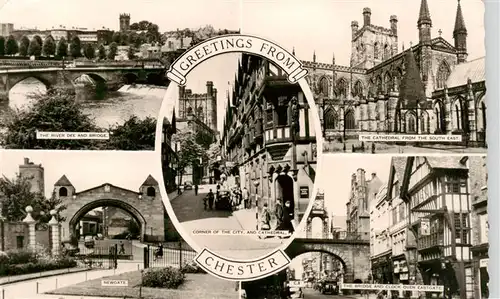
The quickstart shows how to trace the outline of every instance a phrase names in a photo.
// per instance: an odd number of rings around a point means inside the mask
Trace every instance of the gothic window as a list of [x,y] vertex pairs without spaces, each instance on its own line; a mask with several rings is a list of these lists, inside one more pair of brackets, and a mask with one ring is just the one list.
[[428,129],[428,121],[429,117],[427,112],[423,111],[425,112],[422,112],[420,120],[420,128],[422,133],[427,133]]
[[204,121],[203,114],[203,109],[201,106],[197,108],[197,118],[198,118],[202,121]]
[[384,49],[384,60],[388,59],[390,58],[390,54],[391,54],[390,48],[388,44],[385,44]]
[[67,188],[63,187],[62,186],[59,190],[59,196],[68,196],[68,192]]
[[477,112],[477,127],[478,131],[486,131],[486,107],[484,99],[484,96],[483,96],[478,103]]
[[368,90],[368,97],[372,97],[374,95],[375,91],[375,84],[372,78],[369,83]]
[[340,79],[338,82],[338,92],[340,97],[344,97],[347,96],[348,91],[348,87],[347,83],[344,79]]
[[395,76],[395,82],[396,86],[395,87],[397,91],[399,91],[401,83],[403,76],[403,72],[401,68],[397,68]]
[[448,68],[448,64],[443,60],[438,69],[437,74],[437,89],[441,89],[445,87],[446,82],[451,72],[449,66]]
[[147,190],[147,196],[154,197],[156,193],[156,191],[154,187],[148,187]]
[[392,80],[390,75],[387,71],[384,77],[383,91],[384,93],[388,93],[388,92],[392,91]]
[[355,129],[355,120],[354,111],[351,109],[346,113],[345,118],[345,123],[344,125],[346,130],[351,130]]
[[337,112],[332,108],[330,107],[326,109],[325,114],[325,129],[337,129],[338,125],[338,119]]
[[361,98],[363,97],[363,87],[361,82],[359,81],[357,81],[354,86],[354,96],[357,96]]
[[375,42],[374,47],[374,59],[379,59],[379,51],[380,51],[378,42]]
[[436,104],[434,106],[435,120],[436,132],[439,133],[444,133],[445,130],[444,125],[444,116],[441,102],[436,102]]
[[377,95],[383,91],[383,87],[382,78],[379,76],[378,75],[376,82],[376,93]]
[[458,99],[453,103],[452,108],[452,112],[453,126],[454,130],[455,130],[459,131],[463,129],[462,106],[460,99]]
[[414,134],[417,133],[417,122],[415,114],[411,112],[408,112],[407,115],[406,121],[407,125],[406,129],[406,133]]
[[325,96],[329,96],[329,86],[328,79],[324,77],[320,80],[320,90],[319,90],[321,94]]

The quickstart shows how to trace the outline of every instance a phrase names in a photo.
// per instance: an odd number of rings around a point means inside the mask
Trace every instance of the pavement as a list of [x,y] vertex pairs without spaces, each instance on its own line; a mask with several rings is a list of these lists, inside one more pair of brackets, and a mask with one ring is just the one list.
[[[210,189],[215,190],[214,186],[206,185],[199,188],[199,194],[195,195],[193,190],[187,190],[181,195],[171,201],[172,207],[179,222],[183,224],[183,229],[187,232],[191,232],[202,229],[211,230],[221,229],[240,230],[250,229],[255,230],[256,218],[254,209],[235,211],[204,210],[203,199]],[[205,247],[228,258],[241,259],[252,259],[260,257],[279,247],[284,241],[277,238],[259,239],[254,236],[240,235],[195,235],[191,233],[191,238],[201,247]]]
[[304,288],[303,291],[304,295],[304,299],[357,299],[376,299],[376,295],[374,294],[370,294],[368,298],[367,295],[340,295],[322,294],[318,291],[310,288]]
[[[60,299],[81,298],[83,296],[48,295],[42,294],[45,292],[52,291],[59,288],[69,286],[89,280],[95,279],[137,270],[139,266],[142,270],[142,264],[138,263],[124,262],[118,262],[118,269],[102,269],[85,272],[66,274],[42,278],[19,282],[4,285],[0,287],[0,299],[31,299],[56,298]],[[93,299],[90,297],[85,297],[85,299]]]

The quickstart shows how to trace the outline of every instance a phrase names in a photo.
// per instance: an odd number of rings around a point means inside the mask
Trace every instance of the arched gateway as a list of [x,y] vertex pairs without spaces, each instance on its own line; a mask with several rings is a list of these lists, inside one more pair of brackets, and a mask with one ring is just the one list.
[[72,235],[77,236],[77,228],[81,219],[89,212],[98,207],[112,207],[121,209],[129,213],[140,226],[140,234],[141,240],[158,241],[163,241],[165,235],[164,231],[165,211],[160,194],[158,183],[150,174],[140,187],[138,192],[126,189],[107,183],[83,191],[77,192],[72,184],[64,174],[54,185],[54,189],[55,195],[62,200],[62,204],[67,208],[60,213],[65,219],[61,224],[62,242],[69,241]]
[[344,269],[344,283],[351,283],[358,279],[364,282],[368,281],[368,276],[370,272],[370,246],[369,241],[361,240],[353,240],[348,238],[344,239],[322,239],[296,238],[285,251],[290,258],[292,259],[304,253],[311,252],[321,252],[329,254],[341,261]]

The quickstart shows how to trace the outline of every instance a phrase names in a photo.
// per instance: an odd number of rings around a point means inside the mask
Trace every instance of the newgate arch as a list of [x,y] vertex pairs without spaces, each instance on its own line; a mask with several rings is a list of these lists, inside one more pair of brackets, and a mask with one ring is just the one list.
[[164,226],[166,214],[160,194],[158,183],[150,174],[139,189],[138,192],[115,186],[111,184],[107,183],[82,191],[76,192],[75,188],[64,174],[54,185],[55,196],[61,199],[66,209],[61,212],[61,216],[65,218],[61,223],[61,238],[63,242],[68,242],[72,241],[72,237],[78,235],[77,230],[80,220],[89,212],[100,207],[111,207],[118,208],[128,213],[137,223],[140,227],[140,241],[164,241],[165,237],[165,230]]
[[344,283],[362,282],[366,282],[369,280],[370,266],[370,246],[369,241],[362,240],[340,239],[322,239],[300,238],[295,238],[285,251],[290,258],[292,259],[302,254],[310,252],[321,252],[332,255],[342,263],[344,270]]

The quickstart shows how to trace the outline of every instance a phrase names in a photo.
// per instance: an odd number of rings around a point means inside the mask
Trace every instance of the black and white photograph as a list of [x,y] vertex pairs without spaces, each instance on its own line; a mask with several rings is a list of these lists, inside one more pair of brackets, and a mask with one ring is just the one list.
[[[260,257],[285,243],[290,238],[306,210],[313,192],[318,158],[315,125],[319,119],[312,111],[300,85],[288,82],[284,71],[265,58],[245,53],[229,53],[208,59],[195,68],[187,77],[186,86],[170,86],[167,92],[165,105],[160,114],[164,119],[162,134],[162,163],[165,186],[172,211],[182,228],[196,244],[231,258],[247,259]],[[201,230],[238,230],[271,233],[267,235],[207,235]]]
[[[488,251],[487,172],[485,156],[379,156],[351,157],[327,156],[322,160],[321,175],[335,165],[336,173],[320,179],[318,185],[321,190],[317,195],[311,211],[306,220],[307,224],[285,251],[292,260],[290,266],[281,273],[256,281],[242,283],[242,298],[329,298],[332,294],[339,298],[489,298]],[[376,284],[408,287],[414,286],[442,286],[443,292],[426,292],[395,290],[382,290],[344,289],[343,284]]]
[[[39,151],[5,151],[0,162],[1,253],[0,282],[3,299],[61,298],[76,296],[83,298],[184,298],[237,298],[237,288],[236,283],[221,280],[203,271],[194,260],[196,253],[180,236],[169,219],[163,204],[157,179],[161,177],[160,167],[153,167],[157,155],[134,152],[93,153],[74,151],[44,153]],[[106,285],[103,281],[126,281],[125,285],[115,286]]]
[[[146,4],[140,1],[97,1],[21,0],[4,3],[0,10],[0,110],[0,148],[17,149],[133,150],[142,151],[153,151],[155,144],[155,131],[159,110],[169,83],[166,72],[171,63],[187,49],[203,40],[217,35],[239,32],[238,14],[230,14],[221,19],[208,11],[220,10],[237,12],[238,3],[229,1],[214,1],[209,5],[199,1],[186,1],[182,4],[174,1],[151,1]],[[108,133],[104,139],[75,138],[63,133]],[[165,12],[173,10],[174,5],[176,11],[191,11],[189,19],[173,13],[165,17]],[[44,136],[44,132],[64,134],[68,139],[62,139],[56,134]]]
[[[425,0],[395,1],[391,0],[371,1],[317,1],[305,5],[299,1],[275,1],[271,3],[259,1],[244,1],[242,13],[244,32],[271,38],[288,49],[292,49],[309,73],[306,78],[312,91],[320,116],[324,141],[323,151],[330,153],[486,153],[486,114],[484,2],[479,0],[464,1],[456,0],[431,1]],[[288,20],[305,20],[292,22]]]

